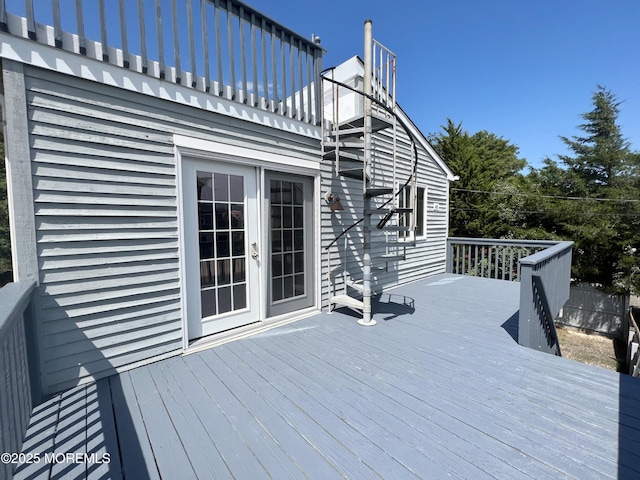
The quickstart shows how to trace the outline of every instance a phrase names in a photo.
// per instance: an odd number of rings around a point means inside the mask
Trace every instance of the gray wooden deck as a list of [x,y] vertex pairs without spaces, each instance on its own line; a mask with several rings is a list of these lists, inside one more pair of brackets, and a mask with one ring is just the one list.
[[110,463],[34,463],[20,468],[17,478],[77,478],[250,479],[351,478],[355,479],[454,478],[484,479],[640,478],[640,380],[520,347],[515,341],[519,284],[443,274],[396,289],[391,297],[384,295],[377,307],[378,326],[367,328],[357,325],[354,318],[342,313],[324,314],[195,354],[169,359],[59,395],[34,411],[24,453],[71,452],[110,454]]

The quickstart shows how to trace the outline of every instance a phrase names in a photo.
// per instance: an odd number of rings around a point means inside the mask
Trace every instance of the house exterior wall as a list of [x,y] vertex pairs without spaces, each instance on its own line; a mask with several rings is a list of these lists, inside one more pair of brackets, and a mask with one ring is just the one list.
[[25,79],[31,158],[39,281],[39,309],[37,316],[41,357],[40,362],[44,394],[52,393],[93,378],[98,378],[160,357],[180,353],[182,346],[182,331],[176,173],[176,156],[173,141],[174,134],[270,152],[294,152],[302,159],[317,160],[320,147],[317,140],[108,86],[32,67],[26,67]]
[[[446,174],[431,155],[420,143],[418,149],[419,159],[418,163],[417,186],[426,188],[425,214],[426,218],[426,236],[416,239],[415,246],[407,246],[405,260],[388,262],[385,270],[373,269],[374,289],[380,290],[428,276],[445,272],[448,206],[448,180]],[[344,211],[331,212],[327,207],[322,210],[322,264],[323,306],[328,302],[329,288],[327,270],[341,270],[346,258],[346,268],[352,279],[361,280],[362,262],[362,230],[361,225],[355,228],[342,238],[327,252],[325,248],[344,230],[361,218],[363,209],[362,181],[338,176],[334,173],[334,162],[326,160],[323,166],[323,194],[330,191],[339,195]],[[378,178],[392,178],[391,132],[383,132],[373,134],[373,149]],[[408,135],[398,128],[398,140],[400,157],[396,177],[398,183],[404,183],[410,174],[411,162],[410,141]],[[374,257],[383,253],[384,246],[374,248],[372,252],[374,266],[383,264]],[[341,285],[342,279],[337,277],[337,288]],[[374,226],[379,218],[374,216],[372,220]],[[347,237],[347,252],[345,256],[345,237]],[[328,256],[332,258],[329,266]]]
[[[23,122],[20,130],[28,136],[28,151],[23,155],[31,167],[29,194],[23,208],[35,234],[35,252],[21,254],[21,262],[32,256],[38,282],[34,305],[42,389],[44,395],[182,352],[184,344],[180,247],[178,173],[176,137],[181,139],[179,148],[191,148],[184,139],[194,138],[194,150],[209,143],[260,152],[262,156],[282,156],[304,165],[319,164],[321,172],[320,189],[314,193],[320,214],[318,240],[323,248],[361,216],[363,209],[362,182],[335,176],[332,161],[321,162],[320,128],[307,125],[298,129],[292,119],[267,118],[250,107],[229,108],[223,113],[202,106],[201,97],[193,103],[179,85],[173,88],[170,98],[161,98],[147,87],[163,92],[163,84],[144,84],[128,89],[126,77],[120,87],[13,61],[12,85],[20,85],[21,93],[12,97],[24,107],[7,113],[11,126]],[[405,261],[388,262],[386,270],[375,270],[374,288],[393,286],[445,271],[448,182],[451,178],[420,138],[419,142],[418,186],[426,188],[426,236],[407,249]],[[327,273],[341,262],[343,253],[333,247],[328,255],[323,249],[315,276],[321,288],[321,306],[327,306],[329,289]],[[377,174],[390,177],[391,134],[382,132],[373,135]],[[349,237],[347,267],[356,279],[361,269],[361,230],[355,229]],[[399,149],[405,161],[399,163],[397,181],[402,183],[409,176],[410,140],[399,128]],[[321,199],[329,191],[339,194],[345,210],[333,213]],[[85,60],[93,73],[98,68],[94,60]],[[136,86],[139,73],[131,73],[131,84]]]

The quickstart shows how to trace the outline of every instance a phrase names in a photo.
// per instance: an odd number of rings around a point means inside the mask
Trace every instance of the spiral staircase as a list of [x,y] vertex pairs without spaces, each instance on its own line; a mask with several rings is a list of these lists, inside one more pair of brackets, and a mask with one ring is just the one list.
[[[375,325],[372,315],[372,296],[382,292],[372,288],[375,272],[389,270],[391,264],[405,259],[407,248],[413,246],[415,225],[417,153],[415,142],[399,116],[395,100],[396,70],[396,55],[371,37],[371,21],[365,21],[365,38],[364,75],[345,82],[335,79],[335,68],[324,71],[325,113],[322,148],[324,160],[333,162],[333,174],[339,179],[354,179],[361,183],[363,212],[357,221],[343,229],[327,247],[330,312],[337,307],[348,307],[363,313],[358,323],[366,326]],[[400,127],[405,131],[411,143],[408,156],[405,148],[401,153],[398,140]],[[378,151],[374,138],[381,136],[391,141],[385,148],[386,152]],[[357,262],[347,260],[350,247],[360,250]],[[335,265],[332,249],[337,249],[340,261]],[[406,172],[404,178],[399,178],[400,171]],[[410,174],[406,177],[407,165]]]

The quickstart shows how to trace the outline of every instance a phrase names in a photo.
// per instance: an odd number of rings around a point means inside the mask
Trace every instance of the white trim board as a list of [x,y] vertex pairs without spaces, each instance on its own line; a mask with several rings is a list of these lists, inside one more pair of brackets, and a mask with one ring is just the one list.
[[316,161],[300,159],[298,156],[292,156],[286,151],[276,153],[266,152],[261,150],[227,144],[180,135],[174,133],[173,139],[175,147],[179,149],[183,155],[190,155],[198,158],[207,157],[213,154],[219,154],[230,158],[226,161],[232,161],[238,163],[247,163],[255,166],[256,161],[269,165],[273,168],[277,166],[282,171],[286,171],[290,173],[299,173],[304,174],[310,171],[319,171],[321,158],[319,154]]

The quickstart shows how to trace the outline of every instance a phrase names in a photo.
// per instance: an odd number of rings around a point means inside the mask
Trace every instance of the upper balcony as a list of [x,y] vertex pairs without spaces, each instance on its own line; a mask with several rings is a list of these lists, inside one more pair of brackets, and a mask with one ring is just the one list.
[[[33,0],[23,2],[0,0],[0,31],[82,57],[95,60],[125,70],[118,75],[134,72],[183,86],[189,89],[311,125],[320,125],[322,104],[320,75],[324,50],[316,42],[301,36],[238,0],[124,0],[70,1],[64,0],[38,1],[35,9]],[[45,67],[73,74],[87,69],[85,64],[76,70],[68,62],[57,60]],[[21,47],[16,41],[3,43],[1,47],[19,54]],[[114,76],[107,73],[99,76],[92,73],[94,81],[108,81]]]

